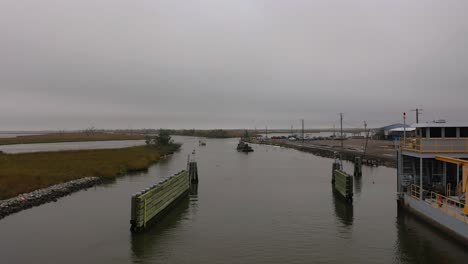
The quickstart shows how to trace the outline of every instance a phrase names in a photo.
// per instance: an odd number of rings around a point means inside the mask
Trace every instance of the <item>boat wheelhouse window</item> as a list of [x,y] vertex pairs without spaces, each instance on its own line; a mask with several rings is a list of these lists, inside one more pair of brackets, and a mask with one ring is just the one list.
[[426,137],[426,128],[421,128],[420,133],[421,133],[421,137]]
[[454,127],[446,127],[445,130],[445,137],[448,138],[455,138],[456,136],[456,128]]
[[468,127],[461,127],[460,130],[460,137],[462,137],[467,138],[468,136]]
[[431,127],[430,130],[430,137],[433,138],[438,138],[442,137],[442,128],[438,127]]

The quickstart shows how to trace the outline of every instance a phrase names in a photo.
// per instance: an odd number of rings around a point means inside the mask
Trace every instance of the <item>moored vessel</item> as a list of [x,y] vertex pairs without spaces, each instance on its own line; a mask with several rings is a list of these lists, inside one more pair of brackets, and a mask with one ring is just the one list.
[[410,138],[404,137],[400,142],[398,152],[397,186],[398,196],[398,205],[414,213],[427,222],[440,229],[445,233],[460,240],[468,246],[468,207],[466,206],[468,182],[468,123],[456,123],[435,122],[431,123],[414,124],[416,137]]
[[252,152],[254,151],[253,148],[246,143],[244,141],[240,140],[237,146],[237,151],[242,152],[249,153],[247,152]]

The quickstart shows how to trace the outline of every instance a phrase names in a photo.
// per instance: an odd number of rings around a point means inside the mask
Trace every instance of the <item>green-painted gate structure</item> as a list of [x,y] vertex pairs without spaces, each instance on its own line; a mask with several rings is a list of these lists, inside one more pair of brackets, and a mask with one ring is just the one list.
[[334,168],[333,171],[332,180],[332,184],[335,191],[337,192],[345,199],[349,202],[352,202],[353,198],[353,176],[348,174],[342,170],[340,169]]
[[160,217],[172,206],[179,200],[188,194],[190,186],[189,175],[189,171],[184,170],[159,183],[152,186],[132,196],[131,201],[131,231],[136,232],[144,230],[150,222],[157,220]]

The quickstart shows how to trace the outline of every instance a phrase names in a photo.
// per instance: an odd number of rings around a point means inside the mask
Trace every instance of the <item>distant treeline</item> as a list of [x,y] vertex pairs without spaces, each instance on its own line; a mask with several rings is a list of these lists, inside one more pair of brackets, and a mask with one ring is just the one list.
[[182,130],[169,130],[171,135],[192,136],[198,137],[215,138],[228,138],[241,137],[243,134],[243,132],[235,130],[228,130],[218,129],[206,130],[184,129]]

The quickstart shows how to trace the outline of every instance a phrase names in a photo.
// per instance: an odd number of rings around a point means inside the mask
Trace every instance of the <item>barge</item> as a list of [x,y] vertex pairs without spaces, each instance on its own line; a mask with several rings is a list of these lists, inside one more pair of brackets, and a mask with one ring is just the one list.
[[399,207],[408,210],[448,235],[457,239],[468,247],[468,209],[467,205],[468,195],[468,124],[456,123],[435,122],[415,124],[411,126],[416,130],[415,137],[409,138],[404,137],[400,142],[398,149],[397,181],[398,203]]

